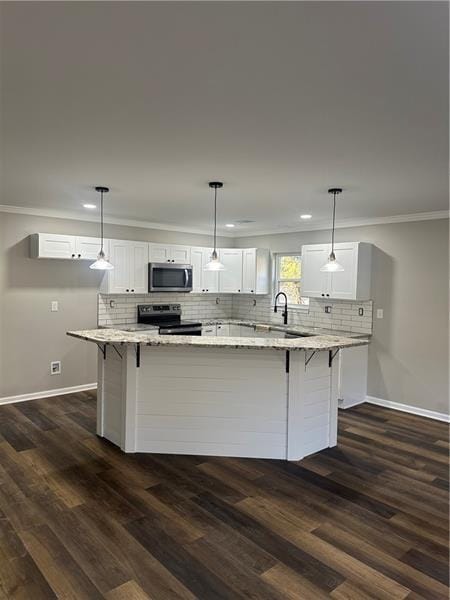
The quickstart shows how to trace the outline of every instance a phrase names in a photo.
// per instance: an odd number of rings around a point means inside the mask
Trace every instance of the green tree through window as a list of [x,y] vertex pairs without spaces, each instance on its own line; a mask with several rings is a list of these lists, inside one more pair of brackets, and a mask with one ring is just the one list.
[[289,305],[294,306],[309,306],[309,298],[301,298],[301,256],[297,254],[278,254],[276,261],[276,293],[283,291],[287,296]]

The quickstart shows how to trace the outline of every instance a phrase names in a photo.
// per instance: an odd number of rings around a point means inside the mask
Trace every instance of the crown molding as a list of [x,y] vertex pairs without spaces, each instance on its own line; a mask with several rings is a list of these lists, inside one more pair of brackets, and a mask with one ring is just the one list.
[[[450,214],[448,210],[435,211],[383,217],[344,219],[336,220],[336,228],[347,228],[376,225],[423,221],[431,220],[448,219]],[[64,219],[93,222],[93,213],[87,214],[83,212],[56,210],[58,209],[28,207],[5,205],[0,205],[0,212]],[[230,238],[253,237],[286,233],[292,233],[330,229],[330,223],[328,219],[314,222],[303,223],[290,227],[271,228],[266,230],[225,232],[220,231],[219,236]],[[105,217],[103,222],[113,225],[188,233],[203,235],[211,235],[210,230],[153,222],[111,217]]]
[[[40,208],[5,205],[0,205],[0,212],[64,219],[92,222],[94,221],[93,212],[89,214],[83,212],[59,210],[48,208]],[[161,223],[105,216],[104,223],[115,225],[169,231],[206,235],[211,235],[211,230],[174,225]],[[228,232],[220,232],[218,237],[236,237]]]
[[[435,211],[383,217],[344,219],[336,220],[335,228],[347,228],[367,226],[421,221],[445,219],[449,219],[450,211],[445,210]],[[235,233],[233,237],[255,237],[265,235],[273,235],[285,233],[292,233],[323,230],[328,230],[331,228],[329,220],[321,220],[316,222],[303,223],[290,227],[283,227],[257,231],[252,231]]]

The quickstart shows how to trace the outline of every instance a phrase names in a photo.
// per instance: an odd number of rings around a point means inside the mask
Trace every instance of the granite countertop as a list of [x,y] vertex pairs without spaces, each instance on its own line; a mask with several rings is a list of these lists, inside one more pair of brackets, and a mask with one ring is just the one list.
[[320,335],[354,338],[371,339],[371,334],[330,329],[325,328],[309,327],[301,325],[295,325],[256,321],[241,319],[225,318],[223,319],[212,319],[200,320],[203,325],[225,324],[240,325],[250,327],[258,327],[270,329],[269,330],[302,335]]
[[66,335],[100,344],[142,344],[151,346],[204,347],[230,348],[243,349],[254,349],[299,350],[331,350],[356,346],[369,344],[369,339],[358,339],[333,335],[318,335],[289,339],[275,338],[234,337],[222,336],[217,337],[195,336],[182,336],[160,335],[154,331],[127,332],[116,329],[96,329],[92,330],[68,331]]

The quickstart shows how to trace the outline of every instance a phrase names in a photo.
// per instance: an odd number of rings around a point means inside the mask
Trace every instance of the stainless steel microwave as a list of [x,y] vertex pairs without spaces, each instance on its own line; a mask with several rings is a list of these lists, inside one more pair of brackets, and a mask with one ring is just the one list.
[[192,265],[185,264],[149,263],[148,268],[148,292],[188,292],[192,291]]

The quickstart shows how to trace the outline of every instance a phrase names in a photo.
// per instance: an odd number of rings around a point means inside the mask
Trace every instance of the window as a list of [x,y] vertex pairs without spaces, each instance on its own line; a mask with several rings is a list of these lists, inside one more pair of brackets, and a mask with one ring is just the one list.
[[301,255],[297,254],[276,254],[275,293],[283,292],[287,295],[289,307],[295,307],[306,309],[309,305],[309,298],[305,298],[301,296]]

